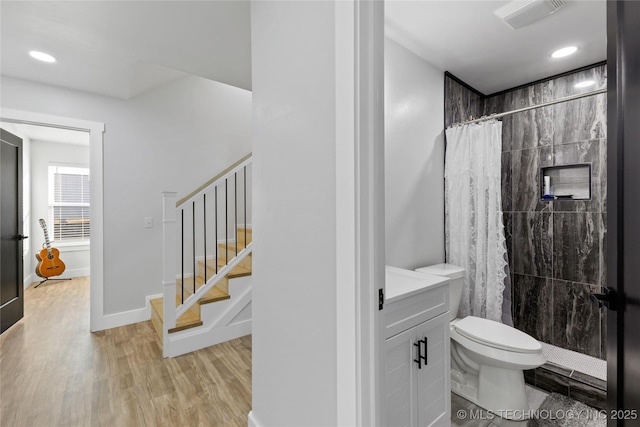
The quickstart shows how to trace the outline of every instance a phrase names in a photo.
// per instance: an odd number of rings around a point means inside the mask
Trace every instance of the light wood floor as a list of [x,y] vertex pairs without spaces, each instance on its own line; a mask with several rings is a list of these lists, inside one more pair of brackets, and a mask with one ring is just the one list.
[[159,339],[150,321],[95,333],[89,333],[89,278],[79,278],[66,282],[56,282],[25,290],[25,318],[0,336],[0,425],[37,427],[66,426],[247,426],[247,415],[251,408],[251,337],[245,337],[172,359],[163,359]]

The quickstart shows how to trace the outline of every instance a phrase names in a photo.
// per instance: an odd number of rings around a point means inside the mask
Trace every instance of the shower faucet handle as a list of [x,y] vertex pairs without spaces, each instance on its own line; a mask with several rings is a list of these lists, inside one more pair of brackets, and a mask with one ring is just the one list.
[[604,287],[604,293],[595,293],[591,292],[590,297],[594,304],[599,308],[603,306],[607,307],[610,310],[617,310],[617,294],[616,290],[610,287]]

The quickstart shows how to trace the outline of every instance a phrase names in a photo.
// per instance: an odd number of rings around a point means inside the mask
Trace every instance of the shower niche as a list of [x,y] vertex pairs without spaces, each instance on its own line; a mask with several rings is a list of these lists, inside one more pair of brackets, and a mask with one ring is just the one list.
[[545,201],[560,200],[591,200],[591,195],[592,167],[591,163],[580,163],[543,167],[540,170],[540,198]]

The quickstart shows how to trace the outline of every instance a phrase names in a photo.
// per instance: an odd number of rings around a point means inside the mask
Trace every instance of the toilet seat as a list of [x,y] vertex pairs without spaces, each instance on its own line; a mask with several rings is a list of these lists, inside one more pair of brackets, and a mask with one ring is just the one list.
[[480,344],[494,348],[507,351],[521,353],[540,353],[542,349],[541,344],[532,337],[525,333],[514,328],[492,320],[472,316],[468,316],[451,323],[454,329],[461,335]]

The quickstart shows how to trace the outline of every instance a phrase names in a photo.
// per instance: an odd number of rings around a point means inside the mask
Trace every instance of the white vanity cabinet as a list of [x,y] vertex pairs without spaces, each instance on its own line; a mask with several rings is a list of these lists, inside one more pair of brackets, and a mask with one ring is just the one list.
[[450,377],[448,279],[434,276],[426,276],[406,270],[392,269],[387,268],[386,297],[385,384],[385,427],[408,426],[412,427],[443,426],[450,426]]

